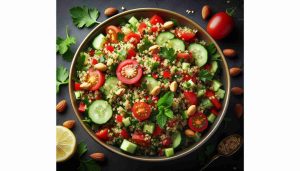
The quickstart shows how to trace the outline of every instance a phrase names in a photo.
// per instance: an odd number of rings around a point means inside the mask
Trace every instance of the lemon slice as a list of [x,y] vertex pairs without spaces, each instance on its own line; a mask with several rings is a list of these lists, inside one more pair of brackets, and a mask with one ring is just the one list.
[[69,129],[62,126],[56,126],[56,160],[57,162],[61,162],[66,160],[70,158],[74,153],[76,148],[76,139],[73,133]]

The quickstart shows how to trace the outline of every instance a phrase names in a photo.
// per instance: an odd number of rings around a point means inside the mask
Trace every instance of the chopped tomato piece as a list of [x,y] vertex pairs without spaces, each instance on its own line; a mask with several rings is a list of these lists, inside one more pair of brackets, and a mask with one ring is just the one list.
[[150,19],[150,23],[153,25],[157,25],[155,24],[159,23],[163,24],[164,23],[163,19],[159,16],[157,15],[152,16]]
[[169,147],[171,144],[171,138],[170,137],[166,137],[162,142],[162,145],[165,147]]
[[136,133],[132,134],[132,140],[136,142],[138,144],[142,146],[149,146],[150,144],[150,139],[145,139],[145,135],[142,133]]
[[78,111],[83,113],[84,111],[85,113],[86,108],[87,108],[85,103],[81,102],[80,103],[78,109]]
[[98,63],[98,62],[94,57],[92,60],[92,65],[94,65]]
[[200,132],[204,131],[208,126],[208,121],[206,115],[205,115],[202,113],[199,112],[189,117],[188,124],[188,125],[193,131]]
[[76,82],[75,81],[74,86],[75,91],[77,91],[81,90],[80,85],[81,84]]
[[152,77],[155,79],[157,79],[159,77],[157,73],[152,73]]
[[138,63],[137,61],[129,59],[128,59],[126,60],[125,60],[119,64],[116,70],[116,74],[118,79],[119,80],[124,83],[127,84],[134,84],[138,82],[141,78],[142,76],[142,72],[143,72],[141,67]]
[[118,42],[117,35],[120,31],[121,33],[121,29],[115,26],[111,25],[106,28],[106,33],[110,35],[109,38],[110,36],[110,42],[115,43],[117,43]]
[[127,59],[131,59],[131,58],[136,56],[136,52],[135,52],[134,48],[132,48],[128,50],[127,55]]
[[152,101],[158,101],[160,99],[156,96],[153,96],[152,99]]
[[163,73],[163,77],[166,78],[171,78],[171,73],[168,71],[164,71]]
[[132,108],[132,113],[133,117],[140,121],[143,121],[149,118],[151,113],[151,110],[150,105],[146,104],[148,103],[142,102],[135,102]]
[[130,137],[127,131],[125,130],[127,129],[122,129],[120,133],[123,138],[126,139],[130,138]]
[[158,27],[156,26],[152,26],[151,28],[151,32],[157,32],[158,31]]
[[125,42],[129,42],[128,41],[134,45],[137,45],[140,41],[140,35],[135,33],[130,33],[126,35],[125,34],[124,40]]
[[194,38],[195,37],[195,33],[193,32],[191,31],[193,30],[184,30],[180,28],[178,30],[178,27],[175,31],[175,35],[181,39],[187,41],[188,41]]
[[220,102],[215,96],[214,92],[210,90],[206,90],[205,96],[209,98],[209,99],[217,110],[221,109],[222,105]]
[[98,130],[100,131],[96,132],[96,134],[95,134],[98,139],[106,141],[109,139],[108,134],[108,128],[104,128],[106,129]]
[[90,57],[91,56],[94,56],[95,52],[94,48],[93,50],[92,48],[89,52]]
[[106,48],[108,51],[113,52],[114,51],[114,47],[109,45],[107,45]]
[[88,75],[88,79],[91,84],[92,84],[92,88],[91,86],[90,91],[94,91],[97,90],[104,84],[105,80],[105,75],[101,72],[98,70],[96,70],[90,69]]
[[213,108],[213,109],[210,110],[212,114],[214,114],[216,117],[218,115],[218,111],[217,110]]
[[160,125],[156,125],[154,130],[152,136],[157,136],[161,135],[162,131],[162,129],[158,126]]
[[178,53],[177,56],[178,59],[190,59],[192,57],[190,53]]
[[184,74],[183,77],[183,81],[187,81],[192,80],[195,84],[197,80],[195,76],[191,76],[187,74]]
[[197,105],[198,103],[197,95],[193,92],[187,91],[183,93],[185,94],[184,95],[187,101],[190,105]]
[[211,68],[211,64],[207,64],[203,66],[204,69],[209,71]]
[[143,34],[144,30],[148,27],[147,26],[143,21],[142,24],[141,22],[138,28],[138,32],[141,34]]
[[122,123],[123,117],[122,115],[117,115],[115,116],[116,122],[121,123]]
[[160,62],[161,60],[158,54],[153,54],[153,59],[156,61]]

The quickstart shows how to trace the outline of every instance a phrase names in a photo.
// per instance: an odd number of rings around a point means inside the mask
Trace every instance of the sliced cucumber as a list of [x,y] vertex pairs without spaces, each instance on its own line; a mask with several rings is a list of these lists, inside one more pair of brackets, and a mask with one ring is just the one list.
[[181,143],[181,133],[178,131],[176,132],[172,135],[172,146],[173,148],[177,148]]
[[156,80],[152,77],[150,76],[146,76],[145,78],[144,76],[144,81],[146,81],[147,89],[149,93],[153,90],[153,88],[160,85],[160,82]]
[[122,121],[122,122],[126,128],[127,127],[131,124],[130,118],[128,116],[126,119],[125,117]]
[[207,98],[205,98],[205,100],[204,98],[200,104],[201,107],[204,108],[209,108],[213,106],[213,105],[209,99]]
[[106,41],[106,37],[102,34],[98,35],[93,41],[92,44],[95,49],[102,49],[104,45],[104,44]]
[[120,147],[120,149],[121,149],[129,153],[133,154],[135,151],[137,147],[137,145],[125,139],[124,139]]
[[174,155],[174,149],[172,148],[167,148],[166,147],[165,152],[166,157],[170,157]]
[[212,61],[211,66],[210,72],[211,72],[213,76],[216,72],[218,68],[218,64],[217,61]]
[[192,54],[192,55],[195,60],[196,65],[198,65],[200,67],[206,64],[207,63],[208,55],[207,51],[203,45],[194,43],[192,44],[188,47],[188,49]]
[[221,89],[219,89],[216,93],[215,91],[215,96],[220,99],[223,99],[225,95],[225,90]]
[[183,62],[182,65],[182,69],[184,70],[188,70],[190,67],[190,63]]
[[117,86],[118,82],[118,79],[115,77],[110,77],[106,79],[105,83],[101,89],[101,90],[107,97],[110,93],[111,95],[111,92],[115,92],[118,88]]
[[222,85],[222,83],[216,80],[213,80],[212,82],[212,86],[211,86],[213,90],[214,92],[215,90],[215,92],[219,90],[219,89]]
[[183,51],[181,52],[185,51],[185,45],[183,41],[179,39],[175,38],[176,39],[171,39],[169,43],[169,46],[175,50],[176,51]]
[[216,117],[212,112],[207,118],[210,123],[213,123],[215,121]]
[[140,22],[133,16],[128,20],[130,21],[128,21],[131,25],[136,27],[136,25]]
[[153,133],[155,126],[155,124],[153,123],[148,123],[150,124],[145,124],[143,128],[143,132],[151,134]]
[[95,100],[90,106],[88,110],[88,114],[92,121],[97,124],[103,124],[107,122],[112,116],[112,108],[110,104],[106,101],[102,100]]
[[204,95],[206,91],[205,89],[201,89],[197,91],[197,97],[200,97]]
[[159,34],[156,39],[156,43],[161,46],[169,40],[173,39],[175,37],[174,34],[173,34],[170,32],[163,32]]
[[83,91],[76,91],[74,92],[76,100],[80,99],[83,93]]

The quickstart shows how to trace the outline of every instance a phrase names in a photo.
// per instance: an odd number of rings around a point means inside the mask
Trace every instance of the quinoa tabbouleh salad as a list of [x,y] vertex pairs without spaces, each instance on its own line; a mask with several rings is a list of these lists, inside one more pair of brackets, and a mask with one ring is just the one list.
[[118,147],[124,152],[129,154],[149,156],[173,156],[175,152],[186,148],[201,139],[201,135],[205,134],[216,118],[222,106],[221,102],[225,95],[220,78],[220,54],[218,54],[214,44],[205,42],[197,37],[197,31],[182,25],[173,19],[166,21],[156,14],[150,18],[137,19],[133,16],[128,21],[120,22],[120,25],[106,27],[105,32],[95,37],[90,47],[80,54],[76,62],[76,71],[74,81],[74,91],[78,106],[78,110],[83,116],[83,120],[94,132],[99,139],[107,144]]

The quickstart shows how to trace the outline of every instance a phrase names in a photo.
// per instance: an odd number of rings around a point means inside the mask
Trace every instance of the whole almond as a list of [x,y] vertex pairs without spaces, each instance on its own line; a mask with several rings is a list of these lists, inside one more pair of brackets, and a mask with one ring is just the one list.
[[235,115],[237,118],[241,118],[241,117],[243,113],[243,108],[242,104],[238,104],[240,103],[236,104],[234,109]]
[[190,129],[186,129],[185,131],[185,135],[188,137],[190,137],[190,138],[195,136],[195,132]]
[[237,52],[233,49],[225,49],[224,48],[223,53],[226,57],[231,57],[229,58],[236,56],[237,54]]
[[90,157],[95,160],[98,161],[103,161],[105,159],[105,155],[102,153],[92,153],[94,154],[90,154]]
[[233,87],[231,90],[231,92],[235,95],[242,95],[243,93],[243,89],[240,87]]
[[241,73],[241,69],[238,67],[233,67],[231,68],[230,69],[230,76],[234,76],[232,77],[239,75]]
[[211,9],[210,6],[206,5],[202,7],[202,19],[205,20],[209,18],[207,17],[209,17],[211,13]]
[[61,112],[60,113],[64,111],[65,111],[66,107],[67,107],[67,103],[66,100],[61,100],[56,106],[56,108],[57,112]]
[[73,128],[75,124],[75,120],[68,120],[64,122],[63,125],[65,127],[71,129]]
[[109,7],[105,9],[104,14],[109,17],[114,15],[118,13],[118,10],[116,8],[112,7]]

